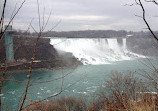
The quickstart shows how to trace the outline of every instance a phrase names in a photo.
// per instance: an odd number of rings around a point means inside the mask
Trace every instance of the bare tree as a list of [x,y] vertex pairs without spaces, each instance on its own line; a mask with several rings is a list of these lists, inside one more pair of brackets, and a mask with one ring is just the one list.
[[[17,10],[13,13],[12,12],[12,16],[10,20],[7,24],[5,28],[4,27],[4,20],[5,12],[7,1],[8,0],[4,0],[3,2],[2,13],[1,11],[0,22],[0,45],[4,36],[4,34],[6,31],[8,27],[18,13],[23,6],[23,5],[25,2],[25,0],[23,0],[23,1]],[[6,71],[6,67],[2,67],[2,62],[0,59],[0,72],[2,75],[1,74],[0,87],[0,94],[2,94],[2,91],[5,78]],[[0,111],[2,108],[1,95],[0,98]]]
[[[152,29],[149,24],[147,20],[146,19],[146,11],[141,0],[137,0],[139,1],[135,0],[136,4],[141,7],[143,13],[142,18],[148,29],[156,40],[158,41],[158,37],[157,37]],[[154,0],[148,1],[144,0],[147,2],[151,2],[157,5],[157,2]]]
[[[3,67],[2,68],[2,63],[3,63],[0,59],[0,73],[2,74],[0,82],[0,95],[2,94],[2,90],[3,88],[4,82],[10,81],[14,81],[20,83],[26,83],[26,86],[23,94],[22,97],[21,101],[19,105],[19,111],[21,111],[27,106],[24,106],[28,93],[29,88],[31,83],[32,84],[46,83],[58,80],[62,80],[61,90],[56,94],[52,96],[46,98],[42,100],[39,100],[39,102],[41,102],[56,96],[60,94],[65,90],[71,86],[77,83],[78,81],[75,81],[77,82],[71,84],[69,87],[65,88],[63,88],[64,78],[68,75],[72,73],[74,71],[78,64],[75,65],[73,70],[67,73],[62,75],[61,77],[55,78],[51,80],[44,81],[40,81],[36,82],[37,81],[31,82],[31,80],[32,74],[34,62],[36,58],[36,53],[38,49],[38,44],[43,32],[45,31],[51,16],[52,12],[52,9],[50,12],[48,17],[46,19],[45,16],[45,9],[44,7],[43,15],[41,15],[39,0],[37,0],[38,19],[39,30],[35,30],[37,29],[32,25],[33,19],[31,21],[26,31],[25,30],[26,34],[31,28],[37,35],[35,42],[33,46],[33,51],[30,64],[28,69],[25,69],[29,71],[29,74],[27,75],[28,79],[27,81],[20,81],[12,78],[17,74],[14,73],[6,77],[5,77],[7,70],[7,66]],[[6,4],[9,2],[6,0],[4,0],[2,14],[0,18],[1,18],[0,23],[0,41],[0,45],[3,39],[4,41],[4,35],[7,30],[8,27],[14,19],[15,17],[19,12],[23,6],[26,0],[23,0],[23,1],[20,5],[17,10],[14,8],[10,19],[6,26],[7,27],[4,27],[4,23],[5,17],[4,19],[5,14]],[[60,22],[60,21],[58,22],[47,31],[52,31]],[[14,50],[15,51],[20,47],[20,43]],[[0,101],[0,111],[2,108],[2,104]],[[31,102],[30,106],[32,104]],[[81,79],[78,80],[80,81]],[[1,100],[1,95],[0,98]]]
[[[158,6],[158,4],[157,0],[134,0],[134,3],[127,6],[132,6],[134,5],[139,6],[142,12],[142,15],[135,15],[138,17],[142,19],[146,26],[148,30],[152,35],[153,38],[157,45],[158,45],[158,37],[153,30],[150,24],[147,19],[148,15],[147,17],[146,11],[147,13],[145,6],[144,7],[145,2],[147,4],[151,4],[157,6]],[[150,86],[152,86],[155,90],[157,93],[158,89],[158,73],[157,66],[153,63],[152,62],[150,59],[146,58],[148,62],[149,63],[140,62],[143,64],[148,68],[150,68],[148,69],[152,71],[150,73],[146,71],[143,71],[139,74],[141,75],[149,81]]]
[[144,6],[143,2],[151,3],[157,5],[158,5],[158,2],[155,0],[134,0],[134,3],[130,4],[125,4],[125,6],[131,6],[135,5],[140,7],[142,11],[142,15],[134,15],[137,17],[141,18],[144,22],[146,24],[147,28],[153,36],[155,40],[157,40],[158,42],[158,38],[154,32],[146,18],[147,18],[146,14],[146,10]]

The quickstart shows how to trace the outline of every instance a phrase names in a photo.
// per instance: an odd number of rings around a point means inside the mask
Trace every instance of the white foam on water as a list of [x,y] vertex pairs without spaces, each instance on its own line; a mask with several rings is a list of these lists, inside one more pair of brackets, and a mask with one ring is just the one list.
[[122,38],[123,43],[122,46],[119,45],[117,39],[118,38],[95,38],[91,39],[87,38],[52,38],[50,42],[51,45],[54,45],[55,49],[60,53],[61,51],[73,53],[72,54],[85,65],[89,64],[93,64],[97,65],[102,64],[110,64],[113,62],[118,61],[129,60],[141,57],[143,57],[144,56],[128,51],[126,44],[126,38]]
[[49,90],[47,90],[46,93],[51,93],[51,91]]
[[0,94],[0,97],[4,95],[5,94]]
[[39,92],[36,94],[41,95],[41,93]]

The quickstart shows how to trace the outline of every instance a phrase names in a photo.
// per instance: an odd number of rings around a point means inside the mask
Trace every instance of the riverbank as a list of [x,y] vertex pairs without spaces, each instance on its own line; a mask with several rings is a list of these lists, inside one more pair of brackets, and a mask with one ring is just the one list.
[[[58,67],[48,68],[39,68],[41,67],[37,68],[32,69],[32,71],[49,71],[62,70],[67,68],[71,68],[75,69],[76,68],[80,65],[83,65],[79,62],[76,62],[76,64],[75,62],[73,66],[66,66],[60,67],[56,66]],[[20,73],[29,72],[29,68],[22,69],[14,67],[16,68],[14,69],[10,69],[6,70],[6,73]]]

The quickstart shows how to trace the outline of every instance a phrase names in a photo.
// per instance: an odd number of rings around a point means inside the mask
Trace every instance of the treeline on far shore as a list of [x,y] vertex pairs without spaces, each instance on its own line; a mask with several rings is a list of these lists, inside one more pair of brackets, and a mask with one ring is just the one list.
[[[42,32],[42,37],[61,37],[76,38],[105,38],[120,37],[127,37],[128,35],[131,36],[129,35],[134,35],[138,37],[144,37],[152,35],[150,34],[151,33],[147,31],[143,31],[135,32],[131,31],[119,30],[120,31],[112,30],[84,30],[82,31],[52,31]],[[14,36],[15,35],[21,35],[34,37],[38,36],[38,33],[32,32],[27,32],[20,30],[15,30]],[[158,31],[154,32],[157,34],[155,35],[158,35]]]

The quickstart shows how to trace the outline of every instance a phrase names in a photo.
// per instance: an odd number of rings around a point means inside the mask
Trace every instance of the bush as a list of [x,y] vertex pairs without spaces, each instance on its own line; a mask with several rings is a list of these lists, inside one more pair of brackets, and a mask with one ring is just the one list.
[[61,98],[54,101],[49,102],[45,103],[40,102],[38,103],[32,104],[34,105],[30,106],[26,109],[24,110],[31,111],[86,111],[87,109],[87,107],[85,101],[82,99],[78,99],[71,97],[67,98]]

